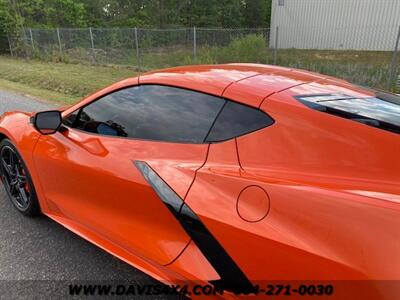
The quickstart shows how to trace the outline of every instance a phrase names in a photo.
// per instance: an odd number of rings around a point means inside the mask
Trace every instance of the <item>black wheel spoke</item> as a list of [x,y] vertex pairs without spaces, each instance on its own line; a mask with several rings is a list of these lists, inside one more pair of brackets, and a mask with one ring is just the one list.
[[10,189],[10,193],[13,195],[15,194],[17,190],[17,186],[18,182],[15,180],[13,181],[11,181],[9,185]]
[[0,165],[3,170],[3,178],[4,184],[9,195],[16,206],[20,209],[26,209],[30,205],[31,197],[29,185],[23,163],[15,151],[15,150],[8,146],[6,146],[1,149],[0,154]]
[[5,172],[6,170],[7,174],[7,175],[11,176],[13,173],[11,169],[11,166],[8,165],[4,160],[5,159],[1,159],[1,161]]
[[14,154],[13,151],[9,150],[9,163],[11,167],[11,170],[15,170]]
[[29,199],[27,194],[23,186],[19,186],[18,189],[19,193],[19,197],[22,202],[21,204],[23,205],[27,205],[29,203]]

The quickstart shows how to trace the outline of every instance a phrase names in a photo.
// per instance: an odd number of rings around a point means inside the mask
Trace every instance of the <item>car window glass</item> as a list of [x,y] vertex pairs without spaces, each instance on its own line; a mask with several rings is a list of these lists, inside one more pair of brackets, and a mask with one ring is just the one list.
[[260,110],[241,104],[235,102],[227,101],[216,121],[206,140],[208,142],[215,142],[227,140],[236,137],[255,131],[273,124],[274,120],[266,114]]
[[394,96],[388,97],[384,95],[380,96],[378,93],[376,97],[357,98],[342,94],[328,94],[326,95],[304,95],[296,96],[297,99],[307,106],[313,109],[339,116],[369,125],[393,132],[400,133],[400,104],[398,96]]
[[82,109],[79,114],[78,119],[74,122],[73,127],[93,133],[150,140],[197,143],[203,143],[216,117],[225,101],[220,98],[205,94],[179,88],[154,85],[142,85],[121,90],[108,95],[90,104]]

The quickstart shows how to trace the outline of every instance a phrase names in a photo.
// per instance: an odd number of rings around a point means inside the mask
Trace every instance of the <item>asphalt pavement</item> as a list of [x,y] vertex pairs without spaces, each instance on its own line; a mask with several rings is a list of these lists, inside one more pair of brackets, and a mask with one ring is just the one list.
[[[44,216],[33,218],[27,218],[18,213],[9,200],[3,188],[0,183],[0,299],[33,298],[64,298],[68,288],[68,281],[76,283],[89,281],[99,283],[126,281],[136,284],[152,284],[158,283],[142,272],[125,263],[76,235],[55,222]],[[27,111],[39,111],[56,107],[48,103],[38,101],[6,91],[0,91],[0,114],[6,111],[20,110]]]

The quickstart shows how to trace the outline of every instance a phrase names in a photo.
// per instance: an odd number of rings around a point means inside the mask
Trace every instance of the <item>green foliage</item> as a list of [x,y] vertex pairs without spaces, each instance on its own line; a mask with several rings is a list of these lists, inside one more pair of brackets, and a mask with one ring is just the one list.
[[206,27],[268,27],[271,4],[272,0],[141,0],[0,0],[0,30],[9,32],[24,27],[81,27],[85,26],[100,27],[118,26],[123,27],[160,27],[158,28],[191,26]]
[[218,62],[222,63],[231,62],[247,62],[260,63],[265,62],[265,53],[267,46],[265,38],[261,35],[254,34],[250,34],[243,37],[235,39],[226,47],[216,50],[216,55]]
[[22,17],[18,12],[16,9],[15,5],[13,5],[11,1],[7,0],[0,0],[0,32],[5,33],[13,33],[18,32],[22,25],[24,21]]
[[0,26],[7,32],[14,32],[23,27],[73,27],[86,26],[86,11],[83,4],[76,0],[5,0],[0,0],[0,20],[3,21]]
[[203,64],[213,64],[217,63],[217,59],[215,55],[219,49],[215,47],[215,48],[204,47],[200,49],[199,48],[199,53],[197,55],[196,59],[193,58],[193,55],[188,55],[184,57],[183,63],[184,65]]
[[[78,65],[59,63],[50,63],[33,60],[22,60],[12,59],[4,57],[0,57],[0,78],[33,87],[56,92],[72,96],[81,97],[112,83],[126,78],[136,76],[136,71],[125,67],[108,67],[98,66]],[[85,82],[84,86],[81,82]]]
[[[6,34],[10,33],[14,36],[20,36],[23,28],[89,27],[148,27],[157,28],[194,27],[269,27],[270,13],[272,0],[146,0],[0,0],[0,43],[6,44]],[[26,45],[16,45],[15,47],[23,49]],[[5,47],[0,44],[0,49]]]
[[[243,1],[239,0],[221,0],[220,3],[222,7],[219,11],[218,16],[220,27],[231,28],[248,27],[247,24],[244,24],[243,13]],[[268,24],[263,24],[264,28]]]
[[[0,56],[0,88],[3,80],[48,91],[61,93],[73,97],[79,97],[117,80],[136,75],[136,69],[116,66],[92,66],[80,64],[48,63],[32,60],[24,60],[12,59]],[[348,80],[358,84],[385,89],[387,84],[387,79],[391,57],[391,53],[374,51],[341,51],[280,49],[278,53],[278,65],[310,70]],[[248,62],[248,56],[252,53],[256,57],[249,60],[253,62],[272,63],[272,50],[259,48],[257,52],[248,52],[243,50],[246,44],[245,38],[234,42],[225,47],[200,47],[197,52],[197,60],[193,59],[192,49],[186,48],[177,48],[173,50],[143,53],[141,57],[141,63],[143,71],[153,69],[188,64],[202,64],[232,62]],[[84,49],[74,49],[74,53],[65,53],[61,60],[65,62],[88,62],[91,53]],[[122,59],[112,62],[133,66],[137,64],[134,50],[123,49],[124,53],[113,54],[113,58],[118,56]],[[48,61],[58,61],[57,52],[53,58],[49,54]],[[101,54],[97,53],[98,63],[101,63]],[[90,83],[86,79],[91,78]],[[82,85],[83,80],[86,84]]]
[[245,24],[249,27],[265,27],[265,23],[266,15],[268,14],[267,9],[267,1],[263,0],[252,0],[250,1],[246,1],[245,3],[244,16]]
[[86,11],[83,4],[78,2],[74,0],[47,0],[45,7],[48,6],[45,13],[46,17],[46,23],[52,27],[83,27],[87,25],[86,18]]

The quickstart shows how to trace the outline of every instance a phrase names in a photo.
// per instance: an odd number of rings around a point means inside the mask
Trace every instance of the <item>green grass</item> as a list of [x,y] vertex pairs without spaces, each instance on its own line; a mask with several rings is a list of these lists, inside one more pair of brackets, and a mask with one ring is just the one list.
[[[276,65],[298,68],[312,71],[344,79],[353,83],[383,89],[387,89],[387,80],[389,76],[389,69],[392,53],[383,51],[376,51],[312,50],[288,49],[278,49],[276,57]],[[274,54],[273,50],[268,48],[265,40],[262,36],[252,35],[248,35],[242,38],[234,40],[228,45],[224,47],[203,47],[199,48],[197,57],[194,61],[191,51],[187,51],[185,56],[182,51],[176,51],[172,54],[168,53],[157,53],[153,56],[158,65],[165,65],[165,62],[169,62],[181,64],[214,63],[248,62],[255,63],[274,64]],[[144,58],[151,55],[149,52]],[[394,86],[390,88],[394,91]]]
[[[383,51],[343,51],[321,50],[305,50],[283,49],[278,51],[278,56],[277,63],[280,65],[304,69],[344,79],[355,84],[363,85],[385,90],[387,89],[387,80],[389,76],[389,69],[392,53]],[[394,85],[390,90],[395,91]]]
[[80,98],[110,84],[129,77],[134,77],[137,73],[134,69],[125,67],[109,66],[96,66],[73,64],[43,62],[35,60],[12,59],[12,58],[0,56],[0,87],[54,102],[67,103],[72,103],[76,101]]
[[[48,62],[36,60],[13,59],[8,57],[0,57],[0,87],[56,102],[71,103],[84,96],[91,93],[100,88],[122,79],[135,76],[138,64],[135,53],[128,49],[97,50],[95,57],[85,49],[72,49],[62,57],[58,57],[55,51]],[[279,49],[277,53],[277,65],[293,67],[317,72],[344,79],[357,84],[383,89],[387,89],[387,81],[392,52],[374,51],[342,51],[320,50]],[[202,46],[197,49],[197,56],[194,60],[192,49],[178,46],[166,49],[142,49],[140,59],[141,69],[145,70],[191,64],[204,64],[242,62],[272,64],[274,60],[274,50],[269,49],[264,37],[252,34],[231,41],[228,45],[218,47]],[[111,62],[116,65],[104,65]],[[390,90],[395,91],[394,85]]]
[[[276,59],[278,65],[303,69],[312,71],[344,79],[353,83],[383,89],[387,89],[387,80],[389,76],[389,68],[393,52],[381,51],[318,50],[287,49],[278,49]],[[166,67],[187,64],[202,64],[244,62],[270,64],[274,64],[274,53],[273,49],[269,49],[264,37],[260,35],[251,34],[240,38],[232,40],[229,45],[218,47],[202,46],[197,49],[197,56],[194,60],[192,49],[175,47],[170,49],[158,49],[143,51],[141,56],[142,68],[147,69]],[[132,60],[128,64],[136,65],[136,62]],[[390,90],[395,91],[395,86],[391,86]],[[126,55],[126,57],[132,57],[132,55]]]

